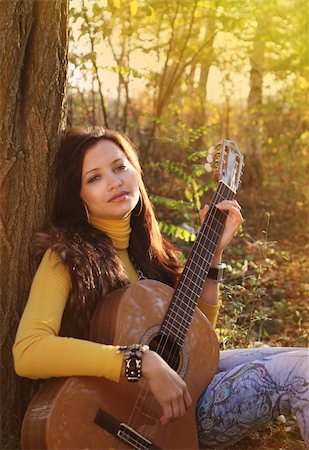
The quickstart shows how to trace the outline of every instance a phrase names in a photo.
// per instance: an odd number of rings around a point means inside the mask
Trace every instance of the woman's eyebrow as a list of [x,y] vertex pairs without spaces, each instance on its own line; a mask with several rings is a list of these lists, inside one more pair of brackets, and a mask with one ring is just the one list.
[[[84,176],[85,176],[90,173],[97,170],[100,170],[100,168],[94,168],[86,172]],[[118,161],[122,161],[122,158],[118,158],[116,159],[113,161],[112,161],[111,165],[112,165],[118,162]]]
[[86,175],[94,171],[99,170],[99,168],[96,168],[92,169],[86,172],[85,175]]

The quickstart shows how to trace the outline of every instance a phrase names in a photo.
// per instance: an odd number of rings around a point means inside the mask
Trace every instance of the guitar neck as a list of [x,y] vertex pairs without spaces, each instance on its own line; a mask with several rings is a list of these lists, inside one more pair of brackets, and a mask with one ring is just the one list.
[[230,200],[234,198],[235,194],[225,183],[219,182],[217,189],[213,197],[206,217],[191,251],[179,282],[172,299],[167,313],[161,327],[161,332],[176,341],[179,346],[182,347],[197,303],[199,298],[205,281],[220,237],[223,231],[227,213],[218,209],[215,205],[223,200]]

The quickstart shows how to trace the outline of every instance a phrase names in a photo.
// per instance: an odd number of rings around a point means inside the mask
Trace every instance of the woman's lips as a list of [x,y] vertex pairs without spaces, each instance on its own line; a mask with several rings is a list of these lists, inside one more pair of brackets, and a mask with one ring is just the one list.
[[113,196],[109,201],[110,202],[116,201],[120,201],[130,193],[126,191],[122,191],[124,192],[121,192]]

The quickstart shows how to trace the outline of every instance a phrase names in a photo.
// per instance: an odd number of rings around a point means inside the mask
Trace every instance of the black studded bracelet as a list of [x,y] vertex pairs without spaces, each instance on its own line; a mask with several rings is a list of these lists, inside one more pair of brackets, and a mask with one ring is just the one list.
[[149,346],[140,344],[135,344],[127,346],[119,346],[117,352],[123,353],[125,362],[125,376],[129,382],[137,382],[141,378],[142,372],[142,354],[149,350]]

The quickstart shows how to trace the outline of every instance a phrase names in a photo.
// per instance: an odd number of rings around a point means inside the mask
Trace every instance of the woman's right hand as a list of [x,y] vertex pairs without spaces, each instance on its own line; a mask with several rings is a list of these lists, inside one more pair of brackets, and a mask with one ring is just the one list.
[[192,400],[186,385],[179,375],[154,351],[149,350],[143,354],[142,367],[142,375],[148,382],[151,390],[156,399],[161,405],[163,410],[163,414],[160,419],[160,423],[163,425],[167,424],[172,420],[182,416],[186,413],[186,411],[192,404]]

